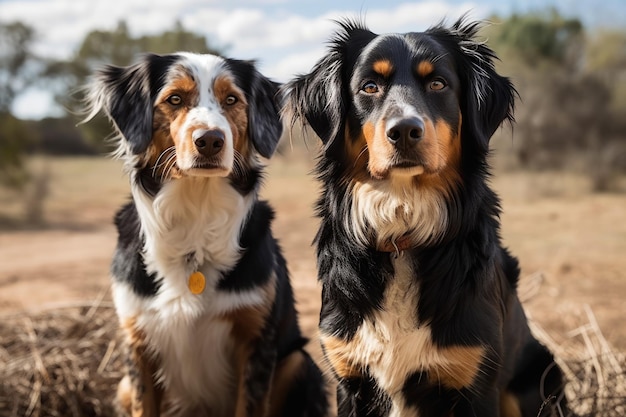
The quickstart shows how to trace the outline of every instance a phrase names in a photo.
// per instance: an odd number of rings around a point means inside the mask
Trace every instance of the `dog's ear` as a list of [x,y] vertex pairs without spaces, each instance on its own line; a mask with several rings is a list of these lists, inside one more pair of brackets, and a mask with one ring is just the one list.
[[463,83],[461,102],[464,126],[477,141],[483,150],[488,151],[490,137],[504,121],[514,122],[513,114],[515,98],[518,94],[509,79],[498,74],[495,69],[494,62],[497,58],[494,51],[480,41],[476,41],[476,35],[482,25],[478,22],[466,22],[463,17],[453,25],[450,31],[456,42],[460,53],[458,67],[465,70],[459,70]]
[[108,65],[97,71],[89,88],[87,99],[90,113],[86,120],[92,119],[101,109],[108,116],[117,131],[126,141],[132,154],[139,154],[145,152],[151,140],[152,134],[153,104],[156,97],[164,82],[162,75],[176,58],[172,55],[164,56],[149,54],[144,56],[136,63],[127,67]]
[[299,76],[285,85],[283,91],[285,98],[284,114],[290,115],[292,124],[299,120],[307,123],[320,138],[327,149],[333,140],[343,134],[344,121],[351,102],[351,97],[349,91],[349,78],[352,67],[363,48],[377,35],[368,30],[362,23],[350,21],[339,22],[341,30],[337,32],[331,41],[328,53],[313,68],[309,74]]
[[227,64],[237,80],[237,85],[243,88],[248,104],[248,136],[257,152],[265,158],[270,158],[275,151],[282,133],[282,122],[280,116],[280,107],[278,94],[279,84],[262,75],[256,68],[253,61],[245,61],[233,59],[226,59]]

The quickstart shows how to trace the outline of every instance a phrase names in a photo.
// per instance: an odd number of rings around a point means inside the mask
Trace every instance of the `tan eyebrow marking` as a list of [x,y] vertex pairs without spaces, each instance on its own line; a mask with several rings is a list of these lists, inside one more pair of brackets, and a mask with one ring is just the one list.
[[382,59],[373,63],[373,70],[378,74],[386,78],[390,76],[392,74],[394,67],[393,69],[393,64],[387,59]]
[[429,61],[421,61],[417,66],[417,74],[422,77],[426,77],[431,74],[434,70],[434,65]]

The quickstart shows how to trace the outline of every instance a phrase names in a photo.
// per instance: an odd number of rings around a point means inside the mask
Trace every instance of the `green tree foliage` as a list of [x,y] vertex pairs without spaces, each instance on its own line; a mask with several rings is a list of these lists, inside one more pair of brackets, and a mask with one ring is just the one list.
[[495,49],[502,49],[509,53],[513,53],[529,65],[536,65],[547,62],[559,65],[568,65],[576,62],[580,55],[580,45],[584,38],[583,24],[577,19],[564,19],[553,9],[544,13],[533,13],[525,15],[514,14],[497,26],[490,37],[490,41]]
[[0,185],[12,188],[19,189],[27,182],[29,175],[24,165],[24,159],[23,157],[24,149],[31,141],[32,135],[22,122],[14,117],[9,112],[0,112]]
[[608,189],[616,172],[626,173],[626,123],[620,115],[620,91],[626,92],[626,45],[624,33],[595,38],[586,33],[581,22],[576,19],[565,19],[553,10],[547,12],[513,16],[503,20],[497,19],[485,32],[490,44],[502,59],[501,70],[514,80],[521,97],[516,109],[515,146],[518,162],[522,167],[534,169],[578,169],[590,176],[595,189]]
[[4,23],[0,22],[0,111],[8,112],[17,94],[30,85],[38,76],[36,69],[37,60],[34,56],[31,49],[34,38],[34,33],[33,29],[26,25],[18,22],[10,23]]
[[186,30],[180,22],[176,22],[173,29],[164,32],[156,35],[148,35],[135,38],[130,34],[126,23],[122,20],[114,31],[93,31],[88,34],[81,44],[74,60],[90,68],[105,64],[110,64],[122,66],[131,64],[140,53],[149,52],[163,54],[185,50],[200,53],[207,53],[220,54],[220,50],[208,46],[205,37]]
[[40,61],[34,56],[31,49],[34,38],[34,33],[33,29],[19,22],[9,23],[0,23],[0,184],[14,188],[20,188],[25,184],[28,174],[23,161],[23,154],[27,145],[33,141],[31,132],[17,119],[9,113],[16,96],[34,82],[38,78]]
[[613,91],[612,111],[626,115],[626,31],[610,30],[600,30],[590,35],[587,43],[586,56],[586,71],[593,74],[602,80],[605,85]]

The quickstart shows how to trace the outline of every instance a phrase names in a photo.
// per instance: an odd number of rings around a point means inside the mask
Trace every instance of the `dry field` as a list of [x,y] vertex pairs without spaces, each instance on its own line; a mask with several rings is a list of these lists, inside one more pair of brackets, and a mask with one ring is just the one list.
[[[618,353],[626,351],[626,329],[623,318],[626,312],[626,194],[592,194],[584,178],[562,173],[532,174],[519,172],[494,175],[492,183],[502,198],[502,236],[505,243],[520,260],[522,268],[521,294],[536,330],[548,342],[561,349],[560,354],[567,355],[572,343],[600,351],[608,349]],[[57,158],[36,162],[37,169],[48,169],[51,177],[45,206],[46,222],[42,227],[8,226],[5,218],[18,217],[24,210],[23,199],[0,190],[0,335],[0,363],[11,363],[8,323],[28,323],[28,339],[33,342],[44,336],[37,331],[37,318],[48,312],[85,308],[82,313],[95,320],[102,310],[110,307],[108,266],[115,243],[115,232],[111,223],[114,212],[128,197],[128,186],[119,163],[99,158]],[[277,157],[271,162],[263,194],[275,207],[277,214],[274,230],[280,240],[289,264],[303,328],[312,339],[310,349],[318,360],[320,353],[315,338],[319,301],[319,287],[316,281],[314,253],[311,244],[317,225],[312,208],[318,189],[310,174],[313,156],[294,153],[287,158]],[[587,341],[586,329],[604,335],[600,342]],[[101,358],[97,358],[96,369],[109,365]],[[89,307],[95,303],[102,308],[98,310]]]

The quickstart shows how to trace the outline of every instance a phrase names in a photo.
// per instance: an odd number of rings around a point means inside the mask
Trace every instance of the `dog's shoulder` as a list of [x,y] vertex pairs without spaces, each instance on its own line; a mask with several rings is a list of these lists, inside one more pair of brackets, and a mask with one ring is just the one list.
[[114,278],[129,284],[134,292],[141,296],[154,296],[158,291],[159,285],[155,275],[147,272],[142,254],[142,250],[144,243],[141,232],[141,226],[138,212],[134,202],[130,201],[121,208],[116,214],[114,220],[118,234],[117,244],[111,265],[111,272]]
[[239,242],[241,248],[241,257],[233,268],[218,282],[218,288],[223,291],[241,291],[266,284],[274,271],[279,275],[285,274],[286,266],[284,262],[278,262],[282,257],[277,241],[272,234],[271,225],[274,218],[274,211],[266,201],[257,201],[252,208],[243,228]]

